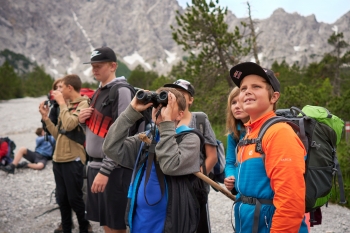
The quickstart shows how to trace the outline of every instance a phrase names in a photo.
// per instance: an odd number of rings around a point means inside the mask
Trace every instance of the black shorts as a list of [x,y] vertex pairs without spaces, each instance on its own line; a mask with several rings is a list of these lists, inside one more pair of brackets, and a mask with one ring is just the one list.
[[23,156],[25,159],[32,163],[42,163],[44,164],[44,168],[45,168],[48,158],[36,152],[30,151],[32,150],[27,149],[27,154]]
[[86,213],[86,219],[93,221],[99,222],[101,226],[107,226],[112,229],[119,230],[126,229],[125,218],[125,214],[127,202],[127,197],[128,189],[131,179],[132,174],[132,170],[126,168],[120,167],[114,169],[110,175],[104,193],[91,193],[91,187],[95,177],[100,169],[95,169],[88,166],[87,179],[87,190]]

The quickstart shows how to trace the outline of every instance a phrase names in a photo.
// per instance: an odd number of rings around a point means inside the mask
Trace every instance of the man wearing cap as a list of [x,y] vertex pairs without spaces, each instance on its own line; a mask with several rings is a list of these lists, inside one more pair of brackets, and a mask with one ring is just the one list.
[[256,139],[263,124],[269,119],[275,116],[276,104],[280,96],[280,83],[271,70],[265,69],[253,62],[244,62],[231,68],[230,75],[233,81],[240,89],[239,100],[242,104],[243,110],[249,114],[250,120],[244,125],[248,128],[244,143],[239,143],[237,155],[237,168],[239,174],[236,178],[235,186],[238,193],[234,208],[236,232],[263,232],[304,233],[308,232],[307,226],[304,219],[305,205],[305,184],[304,180],[305,164],[304,158],[306,152],[302,142],[290,126],[285,122],[276,123],[269,127],[262,139],[261,144],[264,155],[256,151],[256,145],[252,139]]
[[[189,111],[189,109],[193,102],[194,98],[195,90],[193,86],[189,81],[181,79],[177,79],[174,83],[170,84],[165,84],[164,87],[170,87],[175,88],[181,92],[185,97],[187,106],[184,112],[184,116],[179,123],[179,125],[186,125],[191,128],[196,128],[196,120],[197,115]],[[206,116],[203,135],[205,140],[205,147],[206,155],[205,164],[207,175],[208,175],[215,165],[217,161],[216,142],[216,138],[215,134],[207,117]],[[200,220],[199,225],[197,231],[199,233],[204,233],[211,232],[210,226],[209,211],[207,203],[205,203],[200,205]],[[210,189],[209,185],[207,185],[207,193],[209,193]],[[203,166],[201,169],[203,173]]]
[[[87,219],[98,222],[104,227],[105,232],[126,232],[126,227],[124,217],[127,200],[127,189],[131,179],[132,170],[119,165],[105,155],[102,150],[102,145],[110,127],[116,119],[126,108],[130,103],[134,95],[133,87],[127,81],[124,76],[116,78],[115,73],[118,66],[116,56],[113,50],[107,46],[93,50],[90,61],[83,64],[91,64],[94,77],[101,83],[91,100],[90,107],[79,113],[79,123],[85,128],[86,136],[86,151],[90,158],[87,174],[87,178],[88,188],[87,192],[86,215]],[[110,92],[115,91],[115,101],[110,100]],[[140,129],[144,128],[144,124],[140,124]]]

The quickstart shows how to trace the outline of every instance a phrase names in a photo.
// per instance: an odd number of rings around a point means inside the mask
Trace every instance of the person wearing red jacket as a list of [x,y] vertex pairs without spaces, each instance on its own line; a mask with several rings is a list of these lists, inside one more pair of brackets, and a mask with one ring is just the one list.
[[253,62],[244,62],[231,68],[230,75],[233,81],[240,89],[239,99],[245,112],[249,114],[250,120],[245,124],[246,130],[245,143],[239,144],[236,161],[237,177],[236,176],[237,200],[234,208],[236,232],[259,233],[263,232],[278,233],[307,233],[308,229],[304,219],[305,207],[305,195],[306,189],[304,180],[306,151],[302,143],[289,124],[283,122],[275,124],[268,128],[262,140],[261,144],[264,155],[256,151],[256,145],[253,140],[257,138],[261,127],[267,120],[275,116],[276,105],[280,95],[280,83],[271,70],[265,69]]

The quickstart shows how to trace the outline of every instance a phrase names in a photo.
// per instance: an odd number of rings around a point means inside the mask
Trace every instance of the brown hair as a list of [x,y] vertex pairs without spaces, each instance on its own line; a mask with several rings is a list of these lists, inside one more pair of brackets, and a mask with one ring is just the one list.
[[165,87],[161,87],[155,92],[160,93],[162,91],[167,91],[173,93],[175,95],[179,110],[180,111],[185,111],[186,107],[186,100],[184,96],[181,92],[174,88]]
[[62,82],[62,78],[59,78],[55,80],[52,85],[52,90],[57,90],[58,86],[57,86],[59,82]]
[[233,99],[239,95],[240,91],[241,90],[237,87],[234,87],[229,94],[227,101],[226,114],[226,130],[227,134],[229,134],[233,133],[233,135],[235,139],[239,139],[240,137],[240,133],[237,129],[237,126],[240,125],[244,128],[244,124],[241,119],[236,119],[233,115],[231,110],[231,106]]
[[42,136],[43,128],[37,128],[35,132],[36,135],[38,136]]
[[82,83],[80,77],[78,75],[74,74],[69,74],[71,75],[67,75],[62,78],[62,81],[66,86],[71,85],[74,89],[76,92],[80,92],[81,86],[82,88]]

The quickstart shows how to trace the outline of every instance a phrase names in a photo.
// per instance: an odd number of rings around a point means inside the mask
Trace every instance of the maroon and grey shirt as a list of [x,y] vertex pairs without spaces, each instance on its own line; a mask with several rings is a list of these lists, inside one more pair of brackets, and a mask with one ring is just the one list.
[[[103,87],[100,86],[96,91],[90,105],[94,110],[90,118],[85,122],[86,142],[86,150],[88,155],[94,160],[95,157],[95,161],[91,161],[89,164],[90,167],[99,169],[102,174],[109,176],[112,170],[119,166],[113,160],[109,158],[103,153],[102,148],[103,143],[108,131],[110,127],[116,119],[113,119],[113,109],[118,109],[118,114],[114,117],[117,118],[127,107],[131,101],[131,90],[126,87],[121,87],[117,89],[118,93],[118,99],[108,105],[102,104],[107,102],[109,98],[109,92],[111,87],[119,83],[127,83],[126,79],[122,76],[114,79]],[[101,162],[96,159],[103,159]]]

